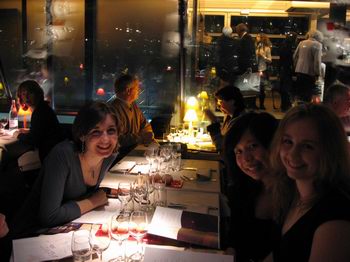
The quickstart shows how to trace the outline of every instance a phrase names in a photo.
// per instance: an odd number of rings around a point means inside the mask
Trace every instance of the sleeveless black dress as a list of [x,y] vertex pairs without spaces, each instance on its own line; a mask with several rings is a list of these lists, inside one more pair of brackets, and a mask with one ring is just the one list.
[[308,261],[310,256],[313,237],[316,230],[320,225],[328,221],[337,220],[345,220],[350,221],[350,200],[340,193],[334,190],[324,196],[306,213],[282,236],[278,246],[274,250],[274,261],[277,262],[281,261],[285,262],[292,261],[298,261],[299,262]]

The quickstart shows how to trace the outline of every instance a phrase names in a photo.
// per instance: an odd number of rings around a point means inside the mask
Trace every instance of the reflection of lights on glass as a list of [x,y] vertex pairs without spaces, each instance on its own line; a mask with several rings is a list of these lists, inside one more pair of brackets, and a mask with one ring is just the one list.
[[69,80],[69,79],[66,75],[64,78],[64,83],[67,84],[68,84]]
[[128,39],[129,42],[132,42],[132,39]]
[[102,88],[98,88],[96,92],[97,95],[100,96],[104,96],[105,94],[105,90]]
[[84,68],[84,67],[83,63],[80,63],[79,67],[82,71]]
[[85,42],[89,41],[88,40],[88,38],[85,38]]
[[0,81],[0,90],[3,90],[4,88],[2,83]]
[[172,67],[168,65],[166,68],[166,71],[171,71],[172,69]]
[[137,29],[136,30],[137,33],[141,33],[141,31]]

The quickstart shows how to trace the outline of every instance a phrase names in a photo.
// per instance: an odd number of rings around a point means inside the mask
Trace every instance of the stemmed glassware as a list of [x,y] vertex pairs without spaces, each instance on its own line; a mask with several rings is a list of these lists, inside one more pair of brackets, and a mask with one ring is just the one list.
[[121,213],[124,213],[127,204],[132,198],[132,188],[131,183],[126,182],[122,182],[118,184],[118,199],[120,200],[121,204]]
[[142,261],[143,257],[143,249],[141,243],[142,240],[147,233],[148,229],[148,221],[146,212],[142,211],[135,211],[131,214],[129,227],[131,236],[133,236],[137,241],[137,252],[133,254],[129,257],[129,261]]
[[91,257],[91,248],[89,238],[90,234],[90,230],[78,230],[73,232],[72,237],[71,245],[71,249],[73,256],[74,261],[90,261]]
[[122,261],[126,261],[125,250],[125,245],[123,246],[124,241],[129,237],[129,226],[130,214],[126,213],[119,213],[121,214],[116,214],[112,216],[110,226],[110,231],[113,238],[118,241],[120,251],[121,250],[122,250],[122,254],[116,258],[110,261],[117,262]]
[[163,176],[159,173],[152,176],[152,180],[153,186],[155,190],[154,197],[154,205],[157,206],[166,206],[166,193],[165,189],[166,183],[166,178],[164,174]]
[[109,246],[111,241],[111,237],[109,229],[108,224],[92,224],[90,231],[90,235],[89,240],[92,250],[97,252],[99,259],[99,261],[103,261],[102,258],[102,254]]
[[144,175],[140,173],[139,172],[136,179],[133,183],[134,198],[135,202],[139,204],[141,208],[148,209],[149,205],[150,205],[149,194],[153,192],[153,187],[150,180],[149,175]]
[[6,117],[0,117],[0,131],[3,131],[5,128],[8,122],[8,118]]
[[149,165],[149,174],[151,174],[155,164],[156,156],[157,158],[159,148],[154,146],[150,146],[145,152],[144,154]]

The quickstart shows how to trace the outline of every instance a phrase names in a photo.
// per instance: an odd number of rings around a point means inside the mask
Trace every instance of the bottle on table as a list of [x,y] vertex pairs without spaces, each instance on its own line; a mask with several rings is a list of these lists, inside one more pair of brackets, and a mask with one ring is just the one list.
[[18,113],[16,105],[16,101],[14,100],[12,100],[12,103],[11,108],[9,114],[9,130],[18,129]]

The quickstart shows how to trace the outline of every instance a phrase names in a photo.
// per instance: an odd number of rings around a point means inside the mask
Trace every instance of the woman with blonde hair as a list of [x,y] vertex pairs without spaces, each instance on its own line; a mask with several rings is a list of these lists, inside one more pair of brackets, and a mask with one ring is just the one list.
[[270,158],[272,168],[275,172],[274,183],[274,203],[275,217],[281,227],[281,238],[273,253],[274,261],[350,261],[350,251],[348,247],[350,240],[350,178],[349,174],[350,166],[348,141],[343,127],[337,116],[329,109],[322,105],[305,104],[292,108],[281,122],[273,140]]
[[256,37],[256,53],[258,65],[258,69],[260,73],[260,83],[259,104],[259,108],[265,110],[264,102],[265,98],[265,87],[268,83],[269,78],[267,68],[268,70],[268,64],[272,63],[271,50],[272,45],[266,34],[262,33],[258,33]]

